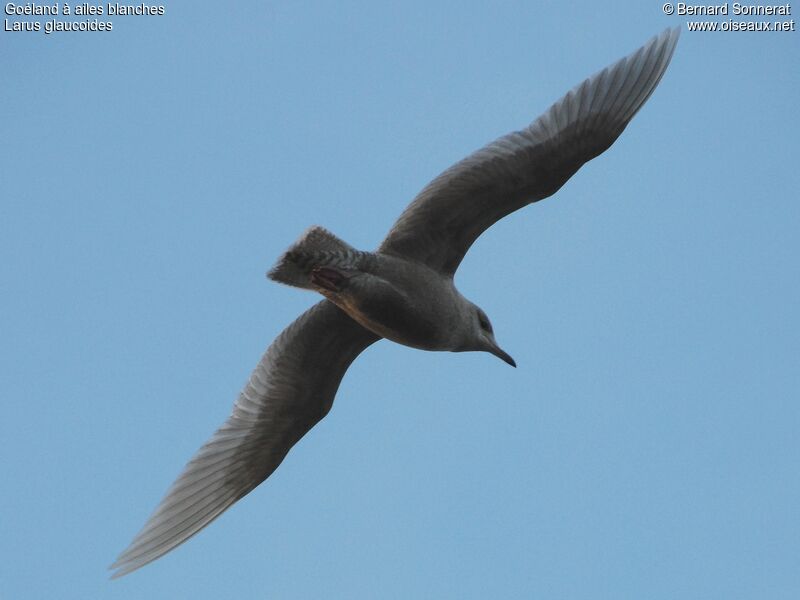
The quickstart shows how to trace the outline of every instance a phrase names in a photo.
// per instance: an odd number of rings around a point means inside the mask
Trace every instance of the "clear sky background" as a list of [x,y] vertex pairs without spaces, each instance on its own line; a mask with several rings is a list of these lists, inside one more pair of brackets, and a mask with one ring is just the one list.
[[685,18],[663,15],[660,2],[401,2],[170,2],[162,17],[114,17],[111,33],[0,33],[3,66],[0,219],[0,598],[609,598],[797,598],[800,594],[800,164],[800,33],[682,33],[673,62],[655,93],[612,149],[581,170],[556,196],[502,220],[475,243],[455,279],[462,292],[486,309],[517,370],[486,354],[425,353],[383,341],[368,349],[346,374],[331,414],[300,443],[271,478],[186,545],[130,576],[110,582],[106,568],[130,541],[182,467],[223,420],[265,347],[317,297],[267,281],[263,274],[307,225],[322,224],[359,248],[373,249],[414,194],[446,167],[502,134],[525,126],[574,85]]

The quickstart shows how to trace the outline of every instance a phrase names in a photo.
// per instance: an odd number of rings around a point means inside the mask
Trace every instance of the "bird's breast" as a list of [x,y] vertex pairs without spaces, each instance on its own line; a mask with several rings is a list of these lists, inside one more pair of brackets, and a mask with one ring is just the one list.
[[363,273],[352,279],[351,283],[335,302],[355,320],[374,333],[401,344],[425,350],[450,350],[450,318],[455,310],[453,303],[454,297],[446,285],[425,273],[416,273],[412,268],[388,270],[380,273]]

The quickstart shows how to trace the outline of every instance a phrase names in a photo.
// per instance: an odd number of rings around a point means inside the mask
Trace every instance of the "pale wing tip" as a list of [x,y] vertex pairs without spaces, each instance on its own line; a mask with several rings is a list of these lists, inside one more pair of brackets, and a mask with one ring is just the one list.
[[118,579],[128,574],[144,565],[134,566],[124,564],[126,563],[119,564],[116,562],[108,567],[109,570],[114,571],[110,574],[109,579],[113,580]]
[[672,59],[681,31],[680,27],[676,26],[667,29],[652,38],[644,47],[644,52],[649,54],[655,58],[656,65],[649,84],[649,90],[639,102],[633,113],[627,117],[629,121],[638,110],[648,99],[660,82],[668,67]]
[[[166,541],[154,545],[152,537],[141,540],[138,535],[107,569],[115,571],[110,575],[110,579],[116,579],[139,569],[160,558],[185,542],[206,526],[209,522],[204,522],[203,524],[193,527],[188,535],[174,535]],[[148,534],[147,525],[143,533]]]
[[116,579],[135,571],[161,557],[175,546],[171,546],[165,550],[157,552],[147,551],[142,551],[138,547],[138,536],[134,540],[117,558],[107,569],[114,572],[110,575],[110,579]]
[[[628,57],[629,59],[641,52],[647,56],[647,62],[652,63],[653,70],[643,87],[649,89],[645,95],[639,101],[639,105],[636,110],[643,105],[660,82],[670,63],[676,47],[680,34],[680,27],[672,27],[666,29],[652,38],[638,51]],[[628,116],[629,120],[633,115]]]
[[666,29],[658,35],[654,36],[648,45],[655,45],[664,47],[663,54],[664,58],[662,71],[665,71],[671,60],[681,33],[681,28],[678,26],[674,26]]
[[109,577],[112,580],[117,579],[134,571],[146,565],[154,559],[140,562],[135,560],[128,560],[124,559],[125,553],[124,551],[112,564],[106,568],[112,572]]
[[653,38],[653,39],[656,44],[665,46],[665,54],[666,58],[665,63],[665,68],[670,62],[680,36],[681,30],[681,26],[669,27]]
[[529,129],[537,138],[554,139],[571,125],[576,124],[578,137],[601,134],[603,143],[612,143],[647,101],[660,82],[670,63],[680,35],[680,27],[671,27],[653,36],[635,51],[592,75],[576,86],[533,123]]
[[[658,86],[670,63],[680,35],[680,27],[672,27],[665,30],[651,38],[637,50],[587,80],[579,88],[587,91],[596,102],[590,102],[590,113],[596,104],[599,114],[606,115],[598,118],[610,124],[615,122],[618,129],[615,134],[615,139],[644,105]],[[589,122],[596,121],[598,117],[589,119]]]

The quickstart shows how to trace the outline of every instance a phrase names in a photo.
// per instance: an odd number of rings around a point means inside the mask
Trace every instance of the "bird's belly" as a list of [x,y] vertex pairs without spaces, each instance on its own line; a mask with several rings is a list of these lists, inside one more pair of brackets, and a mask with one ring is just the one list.
[[428,315],[396,297],[389,295],[380,295],[347,301],[339,306],[360,324],[374,333],[397,343],[424,350],[448,350],[447,346],[444,342],[441,327]]

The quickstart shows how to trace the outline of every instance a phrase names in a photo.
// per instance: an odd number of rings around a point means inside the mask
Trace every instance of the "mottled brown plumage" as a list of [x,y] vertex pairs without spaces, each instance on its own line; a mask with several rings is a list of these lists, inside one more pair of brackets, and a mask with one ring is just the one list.
[[486,350],[513,365],[513,360],[497,346],[490,323],[482,310],[461,295],[453,285],[453,274],[476,237],[503,216],[554,193],[585,163],[610,146],[657,86],[671,58],[678,36],[678,29],[665,31],[637,51],[578,85],[527,128],[501,138],[451,167],[427,186],[405,210],[375,253],[358,251],[321,228],[312,228],[281,257],[269,277],[287,284],[318,291],[327,297],[288,326],[269,347],[235,404],[232,415],[192,459],[135,539],[114,564],[115,576],[126,574],[165,554],[191,537],[274,472],[291,447],[329,411],[345,370],[361,351],[382,337],[414,347],[432,350]]

